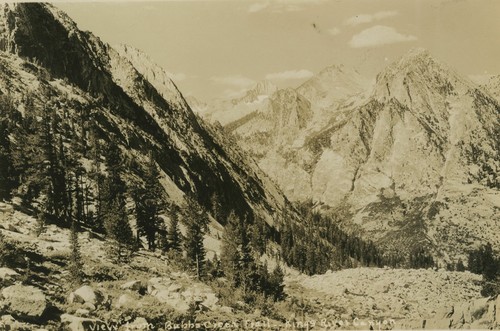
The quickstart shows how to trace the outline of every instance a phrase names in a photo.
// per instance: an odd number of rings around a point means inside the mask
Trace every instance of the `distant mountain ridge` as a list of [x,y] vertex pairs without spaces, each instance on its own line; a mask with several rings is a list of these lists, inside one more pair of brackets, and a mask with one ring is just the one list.
[[[469,246],[484,240],[496,241],[494,233],[499,230],[500,186],[500,110],[498,102],[484,90],[434,58],[425,49],[414,49],[378,74],[373,88],[356,74],[342,67],[334,66],[326,69],[298,88],[295,93],[279,91],[270,97],[271,103],[227,127],[237,138],[241,146],[256,158],[260,167],[276,181],[290,199],[296,201],[311,200],[319,206],[340,215],[346,227],[352,231],[362,233],[390,250],[407,249],[421,245],[427,247],[441,258],[447,260],[462,256]],[[269,114],[289,114],[296,120],[284,122],[281,117],[273,117]],[[454,240],[462,240],[463,244],[453,245]],[[277,93],[288,96],[277,99]],[[303,103],[293,101],[303,98]]]

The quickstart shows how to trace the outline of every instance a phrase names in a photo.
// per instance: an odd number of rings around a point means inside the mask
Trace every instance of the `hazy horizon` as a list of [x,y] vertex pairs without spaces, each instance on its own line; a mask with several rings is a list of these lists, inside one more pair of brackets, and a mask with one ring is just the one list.
[[79,28],[90,31],[112,45],[123,43],[140,49],[168,71],[185,96],[192,95],[203,100],[237,95],[262,80],[268,79],[280,87],[297,86],[327,66],[342,64],[354,68],[367,77],[372,78],[382,69],[412,48],[421,47],[428,49],[433,56],[449,64],[464,75],[500,74],[500,45],[497,41],[500,29],[497,15],[500,11],[500,1],[489,0],[473,1],[462,0],[426,1],[375,1],[359,0],[351,1],[297,0],[293,1],[227,1],[87,2],[60,2],[55,4],[77,22]]

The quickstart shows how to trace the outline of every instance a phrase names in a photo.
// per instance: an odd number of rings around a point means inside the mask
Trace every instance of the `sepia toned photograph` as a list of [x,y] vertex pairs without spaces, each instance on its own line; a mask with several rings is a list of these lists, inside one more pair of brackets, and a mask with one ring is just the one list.
[[0,331],[277,330],[500,330],[500,0],[251,0],[125,1],[0,2]]

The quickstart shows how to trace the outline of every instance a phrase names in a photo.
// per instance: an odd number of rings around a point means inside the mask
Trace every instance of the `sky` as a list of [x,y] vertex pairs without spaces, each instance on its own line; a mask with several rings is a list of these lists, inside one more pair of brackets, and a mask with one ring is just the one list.
[[232,1],[207,0],[203,1],[101,2],[56,2],[56,6],[64,11],[84,30],[90,31],[111,45],[126,44],[144,51],[157,63],[167,70],[183,94],[203,100],[234,97],[266,78],[281,87],[296,87],[327,66],[341,64],[352,67],[371,79],[386,66],[414,47],[425,47],[436,58],[450,65],[463,75],[500,74],[500,0],[310,0]]

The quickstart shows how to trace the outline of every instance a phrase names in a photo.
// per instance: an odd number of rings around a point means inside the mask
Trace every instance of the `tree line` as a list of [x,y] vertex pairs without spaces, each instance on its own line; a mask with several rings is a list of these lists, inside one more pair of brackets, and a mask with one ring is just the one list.
[[[20,198],[22,208],[36,217],[38,224],[37,234],[41,234],[48,222],[70,229],[71,254],[69,264],[70,272],[75,281],[81,281],[84,276],[78,234],[83,228],[102,234],[107,240],[109,257],[118,262],[126,262],[142,244],[144,237],[146,248],[152,251],[159,250],[202,279],[225,277],[231,280],[231,287],[242,290],[245,301],[253,301],[258,294],[278,301],[283,298],[283,271],[279,265],[272,272],[258,259],[266,250],[269,233],[264,222],[238,218],[235,213],[230,213],[223,238],[223,248],[220,258],[216,256],[212,261],[207,259],[203,241],[210,222],[208,211],[201,207],[193,198],[188,197],[185,206],[179,206],[169,199],[160,183],[161,175],[153,153],[139,156],[145,162],[137,162],[119,144],[120,138],[106,132],[99,124],[92,106],[70,105],[55,100],[44,105],[37,104],[34,98],[28,96],[22,102],[24,110],[22,115],[10,97],[3,95],[0,100],[0,200],[7,201],[14,196]],[[214,195],[212,213],[217,216],[223,207]],[[76,118],[66,110],[71,107],[76,108]],[[129,220],[135,220],[135,238]],[[181,231],[181,224],[185,227],[184,236]]]
[[500,255],[493,250],[491,243],[486,243],[477,248],[470,251],[468,255],[468,268],[471,272],[483,275],[481,295],[485,296],[492,296],[500,294]]

